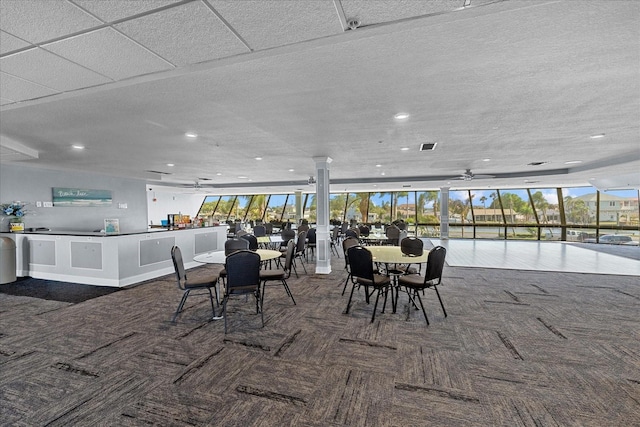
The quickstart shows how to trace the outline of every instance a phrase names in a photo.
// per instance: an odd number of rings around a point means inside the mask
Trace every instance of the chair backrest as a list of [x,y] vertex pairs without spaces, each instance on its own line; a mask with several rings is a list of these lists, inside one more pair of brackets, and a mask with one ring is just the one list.
[[266,227],[263,225],[257,225],[253,227],[253,232],[254,236],[259,237],[266,236]]
[[284,229],[283,231],[282,229],[281,235],[283,243],[283,246],[287,244],[285,243],[289,241],[288,240],[295,238],[296,234],[294,230],[288,229]]
[[184,282],[186,282],[186,272],[184,266],[183,259],[181,253],[181,251],[178,246],[173,246],[171,250],[171,254],[174,267],[176,275],[178,286],[179,288],[184,289]]
[[331,238],[333,242],[337,241],[338,237],[339,237],[340,229],[338,226],[334,226],[334,227],[332,231],[332,236]]
[[287,242],[287,247],[285,261],[283,268],[287,274],[288,275],[290,274],[296,248],[296,245],[292,239]]
[[342,233],[344,234],[347,230],[349,226],[349,225],[346,221],[342,223],[340,228]]
[[296,252],[300,253],[304,252],[305,248],[307,232],[303,231],[298,234],[298,236],[296,246]]
[[260,255],[255,252],[247,250],[241,250],[233,253],[226,258],[225,269],[227,273],[226,284],[226,289],[228,294],[237,293],[247,293],[254,292],[256,288],[260,286]]
[[370,232],[370,231],[369,227],[365,225],[362,225],[358,227],[358,228],[360,232],[360,235],[365,237],[369,236]]
[[408,256],[413,257],[419,256],[423,255],[423,249],[424,245],[422,240],[416,237],[413,236],[404,238],[400,242],[400,248],[402,253]]
[[354,228],[350,228],[345,232],[345,236],[348,237],[352,237],[359,238],[359,230]]
[[437,246],[429,252],[425,276],[425,282],[427,282],[438,279],[435,284],[440,284],[443,270],[445,262],[446,250],[443,246]]
[[308,224],[304,224],[304,223],[297,227],[298,234],[302,232],[303,231],[308,231],[310,228]]
[[265,226],[266,232],[267,235],[271,235],[273,232],[273,224],[271,223],[267,223],[263,226]]
[[225,243],[225,255],[228,256],[234,252],[241,250],[249,250],[249,241],[245,239],[239,238],[234,238],[232,239],[228,239]]
[[373,258],[371,252],[365,248],[359,245],[350,247],[347,251],[348,261],[350,268],[350,272],[352,276],[365,279],[373,280],[374,275],[373,266]]
[[254,235],[250,234],[245,234],[239,237],[249,242],[249,250],[253,250],[254,251],[258,249],[258,243],[257,239]]
[[313,244],[317,243],[316,242],[316,231],[318,231],[314,228],[310,228],[307,232],[307,239],[308,243]]
[[396,225],[392,225],[388,227],[387,228],[385,233],[387,238],[392,239],[398,239],[400,234],[400,230]]
[[352,247],[357,246],[360,244],[359,239],[355,237],[348,237],[342,241],[343,252],[345,257],[345,268],[349,267],[348,253],[348,249]]

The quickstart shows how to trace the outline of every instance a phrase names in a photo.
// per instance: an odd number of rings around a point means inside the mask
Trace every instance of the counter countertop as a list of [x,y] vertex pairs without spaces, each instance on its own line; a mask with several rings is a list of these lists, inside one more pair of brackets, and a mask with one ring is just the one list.
[[202,230],[220,228],[220,226],[212,226],[210,227],[180,228],[175,228],[171,229],[165,228],[152,228],[145,230],[108,234],[104,232],[94,231],[63,230],[51,230],[29,231],[25,230],[24,232],[12,233],[12,234],[35,235],[55,235],[78,236],[105,237],[123,236],[153,233],[161,233],[171,231],[198,230]]

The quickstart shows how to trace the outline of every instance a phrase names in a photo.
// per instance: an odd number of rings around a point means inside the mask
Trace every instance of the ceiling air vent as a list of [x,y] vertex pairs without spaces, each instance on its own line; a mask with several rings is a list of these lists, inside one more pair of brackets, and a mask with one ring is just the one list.
[[544,161],[539,161],[535,162],[532,162],[527,164],[527,165],[532,166],[538,166],[543,165],[548,163],[550,162]]
[[435,143],[425,143],[421,144],[420,149],[420,151],[430,151],[435,150],[436,146],[437,146],[437,142],[433,142]]
[[167,172],[151,170],[146,170],[145,172],[154,174],[167,175],[171,175],[171,173]]

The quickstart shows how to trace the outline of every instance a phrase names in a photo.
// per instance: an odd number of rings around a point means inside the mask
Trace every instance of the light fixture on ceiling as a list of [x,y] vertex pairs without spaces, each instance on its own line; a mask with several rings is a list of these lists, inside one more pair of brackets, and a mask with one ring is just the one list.
[[215,174],[218,176],[222,176],[222,173],[219,172]]
[[604,138],[605,136],[605,134],[603,133],[599,134],[595,134],[590,136],[591,139],[595,139]]
[[394,119],[399,120],[404,120],[408,118],[409,116],[409,114],[407,113],[401,112],[394,115]]
[[402,146],[401,151],[408,151],[409,149],[409,147],[403,147]]
[[572,161],[567,161],[563,163],[567,165],[572,164],[578,164],[583,162],[580,160],[574,160]]
[[287,170],[290,172],[294,172],[296,170],[292,169]]
[[379,168],[383,166],[381,164],[377,164],[376,163],[375,167]]
[[485,158],[481,160],[484,162],[488,162],[492,160],[489,158]]
[[198,135],[194,132],[186,132],[185,135],[186,137],[191,138],[197,138]]
[[173,163],[167,163],[166,166],[170,167],[174,167],[176,165]]
[[316,180],[314,176],[310,176],[308,180],[308,185],[312,185],[316,183]]
[[255,160],[259,161],[263,159],[262,157],[255,157]]
[[85,148],[85,146],[81,144],[73,144],[72,147],[73,149],[78,150],[84,150]]

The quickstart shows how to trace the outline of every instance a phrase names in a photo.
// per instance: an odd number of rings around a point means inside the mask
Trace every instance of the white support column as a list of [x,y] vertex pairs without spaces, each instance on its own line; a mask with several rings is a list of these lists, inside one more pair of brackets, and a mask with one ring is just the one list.
[[449,191],[450,187],[441,187],[440,190],[440,239],[447,240],[449,237],[449,217],[448,213]]
[[329,202],[330,180],[329,178],[330,164],[333,160],[329,157],[313,157],[315,163],[317,175],[316,192],[316,208],[317,212],[316,227],[316,274],[327,274],[331,273],[331,240],[329,216]]
[[300,221],[302,217],[302,192],[300,191],[296,191],[295,194],[295,202],[296,220],[296,224],[300,225]]

